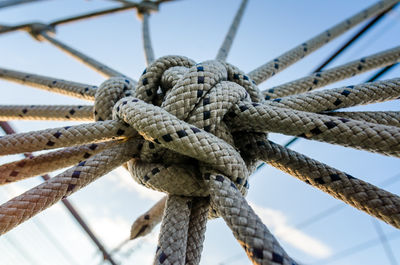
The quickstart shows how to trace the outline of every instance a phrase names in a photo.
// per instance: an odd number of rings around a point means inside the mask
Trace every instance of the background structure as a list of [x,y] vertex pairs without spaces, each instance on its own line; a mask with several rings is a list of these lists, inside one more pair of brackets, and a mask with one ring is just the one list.
[[[264,166],[251,178],[248,198],[255,210],[280,241],[290,255],[305,264],[398,264],[400,260],[400,231],[357,210],[269,166]],[[377,1],[374,0],[332,1],[305,0],[301,1],[278,1],[250,0],[227,61],[247,72]],[[131,223],[163,195],[144,189],[135,183],[123,169],[117,169],[71,197],[71,199],[96,234],[120,264],[151,264],[155,250],[157,231],[146,237],[127,244],[117,251],[111,251],[128,237]],[[186,0],[166,3],[150,17],[151,36],[156,57],[173,54],[186,56],[200,62],[214,58],[239,5],[239,0],[200,1]],[[0,264],[102,264],[104,259],[96,247],[59,203],[0,238]],[[145,67],[141,38],[141,24],[134,9],[57,27],[56,38],[127,75],[137,79]],[[20,31],[0,35],[0,66],[12,69],[98,85],[105,79],[47,43],[34,40],[25,32]],[[400,194],[400,162],[394,158],[302,139],[290,146],[294,149],[394,193]],[[35,21],[45,22],[90,11],[116,6],[119,2],[94,0],[45,1],[0,9],[0,24],[11,25]],[[400,9],[396,8],[331,64],[328,68],[398,45],[400,33]],[[222,220],[214,220],[208,224],[202,264],[249,264],[247,257]],[[0,104],[88,104],[79,100],[53,94],[0,80]],[[360,28],[362,24],[261,85],[261,90],[301,77],[309,73]],[[0,188],[1,203],[42,181],[40,177]],[[18,132],[61,126],[64,122],[11,122]],[[359,110],[400,110],[398,101],[356,108]],[[335,84],[330,87],[361,83],[368,79],[374,72],[367,73]],[[382,80],[400,76],[400,66],[382,76]],[[277,143],[286,143],[291,137],[270,135]],[[18,156],[0,157],[0,163],[20,158]]]

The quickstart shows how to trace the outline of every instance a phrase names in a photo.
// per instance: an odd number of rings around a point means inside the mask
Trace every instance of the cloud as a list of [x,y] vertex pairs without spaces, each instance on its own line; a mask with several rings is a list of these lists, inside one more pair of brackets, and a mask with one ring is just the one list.
[[288,224],[287,217],[281,212],[277,210],[272,209],[259,206],[254,203],[250,202],[251,206],[264,223],[279,239],[308,254],[317,258],[324,258],[329,257],[332,253],[332,249],[328,246],[319,240],[308,235],[294,227],[293,227]]

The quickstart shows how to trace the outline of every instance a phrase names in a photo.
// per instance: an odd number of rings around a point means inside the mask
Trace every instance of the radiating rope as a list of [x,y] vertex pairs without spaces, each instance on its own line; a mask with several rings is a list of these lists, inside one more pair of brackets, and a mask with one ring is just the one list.
[[154,52],[152,46],[150,35],[149,24],[149,19],[150,15],[147,13],[143,13],[142,15],[141,13],[142,21],[142,36],[144,51],[146,62],[147,65],[151,64],[155,59]]
[[259,67],[248,73],[249,77],[258,84],[264,81],[288,67],[335,38],[365,20],[383,11],[400,1],[396,0],[384,0],[376,3],[356,14],[330,28],[322,33],[299,45],[285,53]]
[[88,143],[104,141],[114,139],[122,138],[135,135],[136,133],[133,129],[120,122],[112,120],[107,121],[70,126],[31,132],[8,135],[0,137],[0,155],[5,155],[16,154],[26,152],[32,152],[42,150],[48,150],[63,147],[74,146]]
[[97,86],[79,83],[40,75],[12,70],[3,68],[0,68],[0,78],[10,81],[39,88],[48,91],[58,93],[65,95],[71,96],[87,100],[94,101],[94,96]]
[[77,50],[72,48],[58,40],[54,38],[49,36],[48,34],[43,31],[39,32],[40,36],[55,46],[79,61],[95,70],[96,71],[106,77],[119,76],[126,76],[121,73],[109,67],[90,57]]
[[323,71],[315,73],[309,76],[280,85],[264,91],[265,99],[271,99],[296,94],[302,93],[342,80],[367,71],[396,63],[400,60],[400,46],[359,59],[337,67]]
[[[247,75],[235,67],[224,62],[247,0],[243,0],[225,40],[217,60],[197,63],[183,56],[167,56],[156,60],[148,66],[137,83],[110,68],[48,36],[45,31],[51,30],[48,25],[32,24],[28,30],[35,38],[40,36],[111,78],[89,93],[81,86],[64,81],[59,91],[95,100],[94,108],[88,106],[76,115],[88,118],[92,109],[95,123],[17,134],[0,137],[0,155],[68,147],[58,151],[47,153],[35,158],[8,163],[0,167],[4,174],[3,183],[16,181],[46,170],[65,167],[75,162],[79,164],[0,206],[0,233],[4,233],[63,198],[80,189],[114,168],[127,163],[127,167],[135,181],[145,186],[168,193],[155,260],[155,264],[199,264],[207,217],[222,216],[254,264],[297,264],[286,253],[244,199],[249,186],[247,178],[259,160],[263,160],[349,204],[396,227],[400,228],[400,197],[298,153],[267,141],[267,132],[278,132],[400,157],[400,129],[394,121],[398,116],[398,112],[383,114],[371,112],[363,116],[359,113],[337,114],[329,112],[338,108],[396,99],[399,95],[399,80],[395,79],[350,87],[293,95],[304,92],[305,88],[285,89],[274,88],[272,92],[284,98],[265,101],[255,84],[259,83],[286,67],[363,20],[386,9],[398,1],[382,1],[365,10]],[[397,62],[400,56],[395,48],[385,53],[366,58],[362,61],[319,73],[312,81],[315,86],[350,76],[367,69]],[[148,221],[132,227],[132,238],[145,234],[156,224],[164,205],[162,201],[143,218]],[[47,87],[56,80],[39,76],[31,77],[19,72],[9,73],[1,74],[11,80]],[[23,107],[3,106],[0,110],[13,109],[26,118],[46,116],[44,106]],[[61,106],[62,110],[50,106],[48,117],[59,119],[70,106]],[[143,20],[144,40],[149,25]],[[150,52],[146,56],[149,64],[152,60]],[[34,170],[29,170],[33,163],[39,166]],[[309,80],[292,83],[301,85]],[[380,118],[389,120],[381,123]],[[149,37],[146,43],[151,47]]]
[[267,131],[274,132],[316,140],[366,150],[391,156],[400,157],[400,128],[372,123],[362,122],[357,120],[343,119],[330,116],[299,111],[287,110],[261,104],[255,105],[243,104],[234,107],[235,115],[229,123],[233,126],[240,128],[246,127],[250,131],[254,131],[263,132]]
[[118,142],[105,142],[103,143],[91,144],[75,147],[71,147],[35,156],[30,156],[24,159],[4,164],[0,166],[0,185],[6,184],[36,176],[74,165],[116,144]]
[[241,4],[231,24],[222,44],[218,51],[217,55],[216,56],[216,60],[226,61],[226,59],[228,55],[235,37],[246,7],[248,0],[242,0]]
[[[6,203],[0,206],[0,234],[4,233],[43,210],[49,207],[58,201],[85,186],[132,158],[137,150],[137,143],[132,140],[108,149],[80,163],[76,166],[54,177],[42,184],[12,199]],[[24,205],[31,205],[28,209]],[[99,167],[100,163],[104,166]]]
[[309,92],[296,95],[292,95],[271,101],[267,101],[267,103],[273,106],[287,107],[287,108],[310,112],[315,112],[317,113],[325,111],[330,111],[360,105],[382,102],[390,100],[394,100],[400,97],[400,78],[396,78],[394,79],[366,83],[338,88]]
[[325,113],[329,115],[343,118],[352,119],[373,123],[392,126],[400,127],[400,112],[398,111],[362,111],[358,112],[333,112]]
[[93,106],[73,105],[9,105],[0,105],[0,120],[4,121],[13,120],[52,120],[75,121],[93,121]]

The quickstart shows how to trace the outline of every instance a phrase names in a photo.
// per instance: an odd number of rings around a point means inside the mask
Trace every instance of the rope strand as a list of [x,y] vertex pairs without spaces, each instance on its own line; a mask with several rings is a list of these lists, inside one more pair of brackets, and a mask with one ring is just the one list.
[[97,86],[89,85],[60,79],[49,77],[28,73],[12,70],[0,68],[0,78],[10,81],[22,84],[31,86],[51,92],[59,93],[64,95],[71,96],[87,100],[94,101],[94,97]]
[[142,15],[141,13],[142,19],[142,36],[144,51],[146,62],[147,66],[151,64],[155,59],[154,52],[152,46],[150,35],[149,24],[149,19],[150,15],[147,13],[143,13]]
[[257,85],[303,58],[332,40],[363,21],[378,14],[392,6],[399,1],[397,0],[384,0],[376,3],[347,19],[341,22],[303,43],[279,56],[273,60],[268,62],[248,73],[249,76]]
[[82,53],[70,47],[58,40],[49,36],[48,34],[42,31],[41,33],[40,31],[40,36],[55,46],[71,56],[86,65],[90,67],[99,73],[106,77],[119,76],[125,77],[123,76],[126,76],[117,71]]
[[370,184],[327,165],[317,161],[299,153],[269,141],[261,139],[255,142],[250,140],[245,140],[245,136],[241,138],[249,145],[247,152],[257,155],[260,159],[273,166],[293,176],[358,209],[378,218],[387,223],[392,225],[397,228],[400,228],[400,197]]
[[71,105],[0,105],[0,120],[4,121],[13,120],[48,120],[52,121],[56,120],[67,121],[93,121],[93,106]]
[[333,112],[325,113],[323,114],[344,118],[358,120],[367,122],[372,123],[380,124],[384,125],[400,127],[400,112],[398,111],[380,111],[372,112],[364,111],[362,112]]
[[295,80],[264,91],[265,99],[271,99],[296,94],[298,94],[318,88],[362,73],[374,69],[393,64],[400,61],[400,45],[398,47],[374,54],[348,63],[343,65],[339,66],[320,72],[313,73],[312,75]]
[[138,152],[138,145],[136,140],[131,140],[106,150],[80,163],[76,166],[64,172],[10,200],[0,206],[0,234],[4,234],[9,230],[27,220],[59,201],[63,198],[70,195],[80,189],[119,166],[131,159],[134,154]]
[[248,0],[242,0],[241,4],[232,22],[228,31],[220,48],[216,56],[216,60],[226,61],[228,55],[235,37],[246,7]]
[[268,101],[264,104],[269,104],[272,106],[282,107],[309,112],[317,112],[330,111],[360,105],[382,102],[390,100],[394,100],[400,97],[400,78],[396,78],[394,79],[365,83],[357,85],[325,90],[316,91],[283,97],[279,99]]
[[31,155],[27,158],[17,161],[1,165],[0,168],[0,185],[8,184],[14,182],[36,176],[45,174],[59,169],[68,167],[76,164],[116,144],[116,142],[106,142],[102,143],[92,144],[74,147],[66,148],[52,152],[50,152],[36,156]]
[[0,155],[6,155],[52,149],[62,147],[72,146],[121,138],[136,135],[136,132],[131,128],[118,121],[110,120],[101,122],[83,124],[74,126],[70,126],[23,133],[8,135],[0,137]]

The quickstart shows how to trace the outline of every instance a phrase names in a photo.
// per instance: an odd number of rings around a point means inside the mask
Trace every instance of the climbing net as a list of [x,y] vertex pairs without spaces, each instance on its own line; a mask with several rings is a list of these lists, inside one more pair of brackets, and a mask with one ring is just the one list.
[[353,106],[397,99],[400,95],[400,82],[399,78],[325,90],[313,90],[369,70],[397,63],[400,59],[400,46],[384,51],[262,91],[257,86],[361,22],[386,10],[398,2],[394,0],[381,1],[358,13],[247,74],[225,62],[248,0],[243,0],[215,59],[198,63],[184,56],[167,56],[155,59],[149,35],[149,15],[162,2],[125,3],[124,8],[136,8],[142,20],[143,42],[147,67],[137,81],[64,44],[51,35],[55,27],[67,20],[46,24],[35,23],[16,26],[2,26],[1,31],[24,30],[36,38],[51,43],[109,78],[99,86],[90,85],[6,69],[0,69],[0,78],[95,102],[93,106],[52,105],[0,106],[0,120],[55,120],[96,121],[91,123],[9,135],[0,138],[0,155],[7,155],[57,149],[40,155],[1,165],[0,184],[6,184],[71,166],[65,171],[0,206],[0,232],[4,233],[119,166],[123,165],[137,182],[152,189],[164,192],[168,195],[135,221],[132,227],[131,239],[148,234],[156,224],[162,221],[155,259],[156,264],[199,264],[207,219],[222,217],[254,264],[297,264],[285,251],[244,199],[249,186],[248,178],[261,160],[395,227],[400,228],[400,197],[327,165],[268,140],[267,133],[272,132],[340,145],[396,157],[400,155],[400,112],[342,112],[337,110]]

